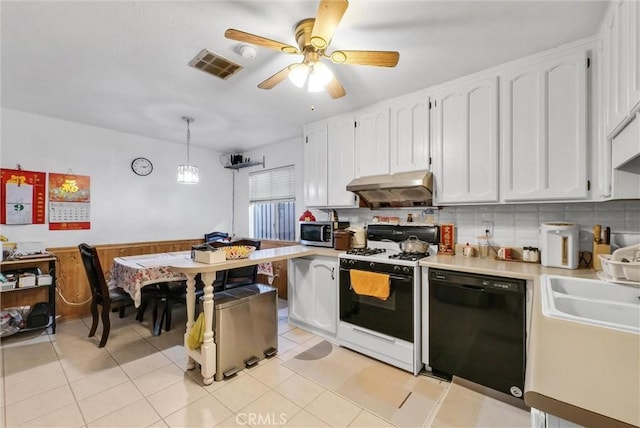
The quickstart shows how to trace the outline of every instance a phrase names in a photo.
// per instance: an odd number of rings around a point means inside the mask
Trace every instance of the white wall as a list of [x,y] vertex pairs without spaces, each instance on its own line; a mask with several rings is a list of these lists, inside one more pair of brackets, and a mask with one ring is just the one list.
[[[276,143],[263,146],[243,154],[244,157],[249,157],[252,161],[256,160],[260,161],[263,155],[265,158],[265,169],[271,169],[284,166],[295,165],[296,185],[296,215],[298,216],[305,210],[303,199],[302,152],[302,130],[300,130],[300,137]],[[262,166],[255,166],[238,170],[235,177],[235,234],[239,236],[250,237],[249,212],[249,173],[261,170]],[[296,231],[297,236],[300,231]]]
[[[220,153],[191,146],[191,162],[199,166],[201,183],[194,185],[181,185],[176,182],[177,165],[186,161],[186,144],[179,144],[2,108],[1,113],[1,130],[0,165],[4,168],[15,168],[18,162],[25,170],[86,175],[91,176],[91,229],[79,231],[48,231],[48,225],[2,225],[2,233],[12,241],[44,241],[46,247],[75,246],[82,242],[101,244],[200,238],[206,233],[214,230],[231,231],[231,172],[223,168],[219,161]],[[142,177],[135,175],[130,168],[131,161],[138,156],[146,157],[153,162],[154,170],[150,176]]]

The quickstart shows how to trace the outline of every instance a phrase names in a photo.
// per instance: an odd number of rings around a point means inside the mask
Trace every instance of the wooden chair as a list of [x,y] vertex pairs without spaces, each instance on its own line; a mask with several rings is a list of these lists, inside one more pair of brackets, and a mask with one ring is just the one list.
[[92,294],[91,308],[91,312],[93,319],[91,328],[89,334],[89,338],[94,336],[99,322],[98,313],[98,306],[101,306],[100,318],[102,319],[103,329],[99,347],[105,347],[110,331],[110,312],[113,308],[119,310],[120,319],[124,317],[124,308],[127,306],[134,306],[133,300],[127,292],[120,288],[109,289],[101,266],[97,251],[95,248],[85,243],[81,243],[78,247],[80,252],[83,263]]

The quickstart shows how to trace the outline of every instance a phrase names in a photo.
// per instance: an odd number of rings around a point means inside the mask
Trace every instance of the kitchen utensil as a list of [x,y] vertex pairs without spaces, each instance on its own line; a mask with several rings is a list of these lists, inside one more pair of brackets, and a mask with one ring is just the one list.
[[400,242],[400,248],[403,252],[410,253],[427,253],[428,251],[429,245],[412,234],[407,240]]
[[593,227],[594,242],[599,243],[601,242],[601,225],[597,224]]
[[365,248],[367,243],[365,230],[363,227],[355,226],[351,226],[345,229],[345,230],[353,232],[353,235],[351,240],[352,242],[351,246],[354,248]]

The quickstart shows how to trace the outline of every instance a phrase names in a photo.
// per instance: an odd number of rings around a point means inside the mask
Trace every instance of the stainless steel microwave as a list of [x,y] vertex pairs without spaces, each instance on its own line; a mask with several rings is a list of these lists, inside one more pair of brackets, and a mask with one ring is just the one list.
[[334,248],[334,240],[333,231],[349,227],[349,222],[325,221],[303,221],[299,223],[300,225],[300,243],[304,245]]

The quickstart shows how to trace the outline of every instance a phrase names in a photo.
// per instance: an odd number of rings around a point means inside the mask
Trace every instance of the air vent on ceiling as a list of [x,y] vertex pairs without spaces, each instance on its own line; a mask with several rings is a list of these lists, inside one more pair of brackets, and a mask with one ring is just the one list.
[[243,67],[205,48],[198,53],[188,64],[193,67],[223,79],[227,79],[242,69]]

